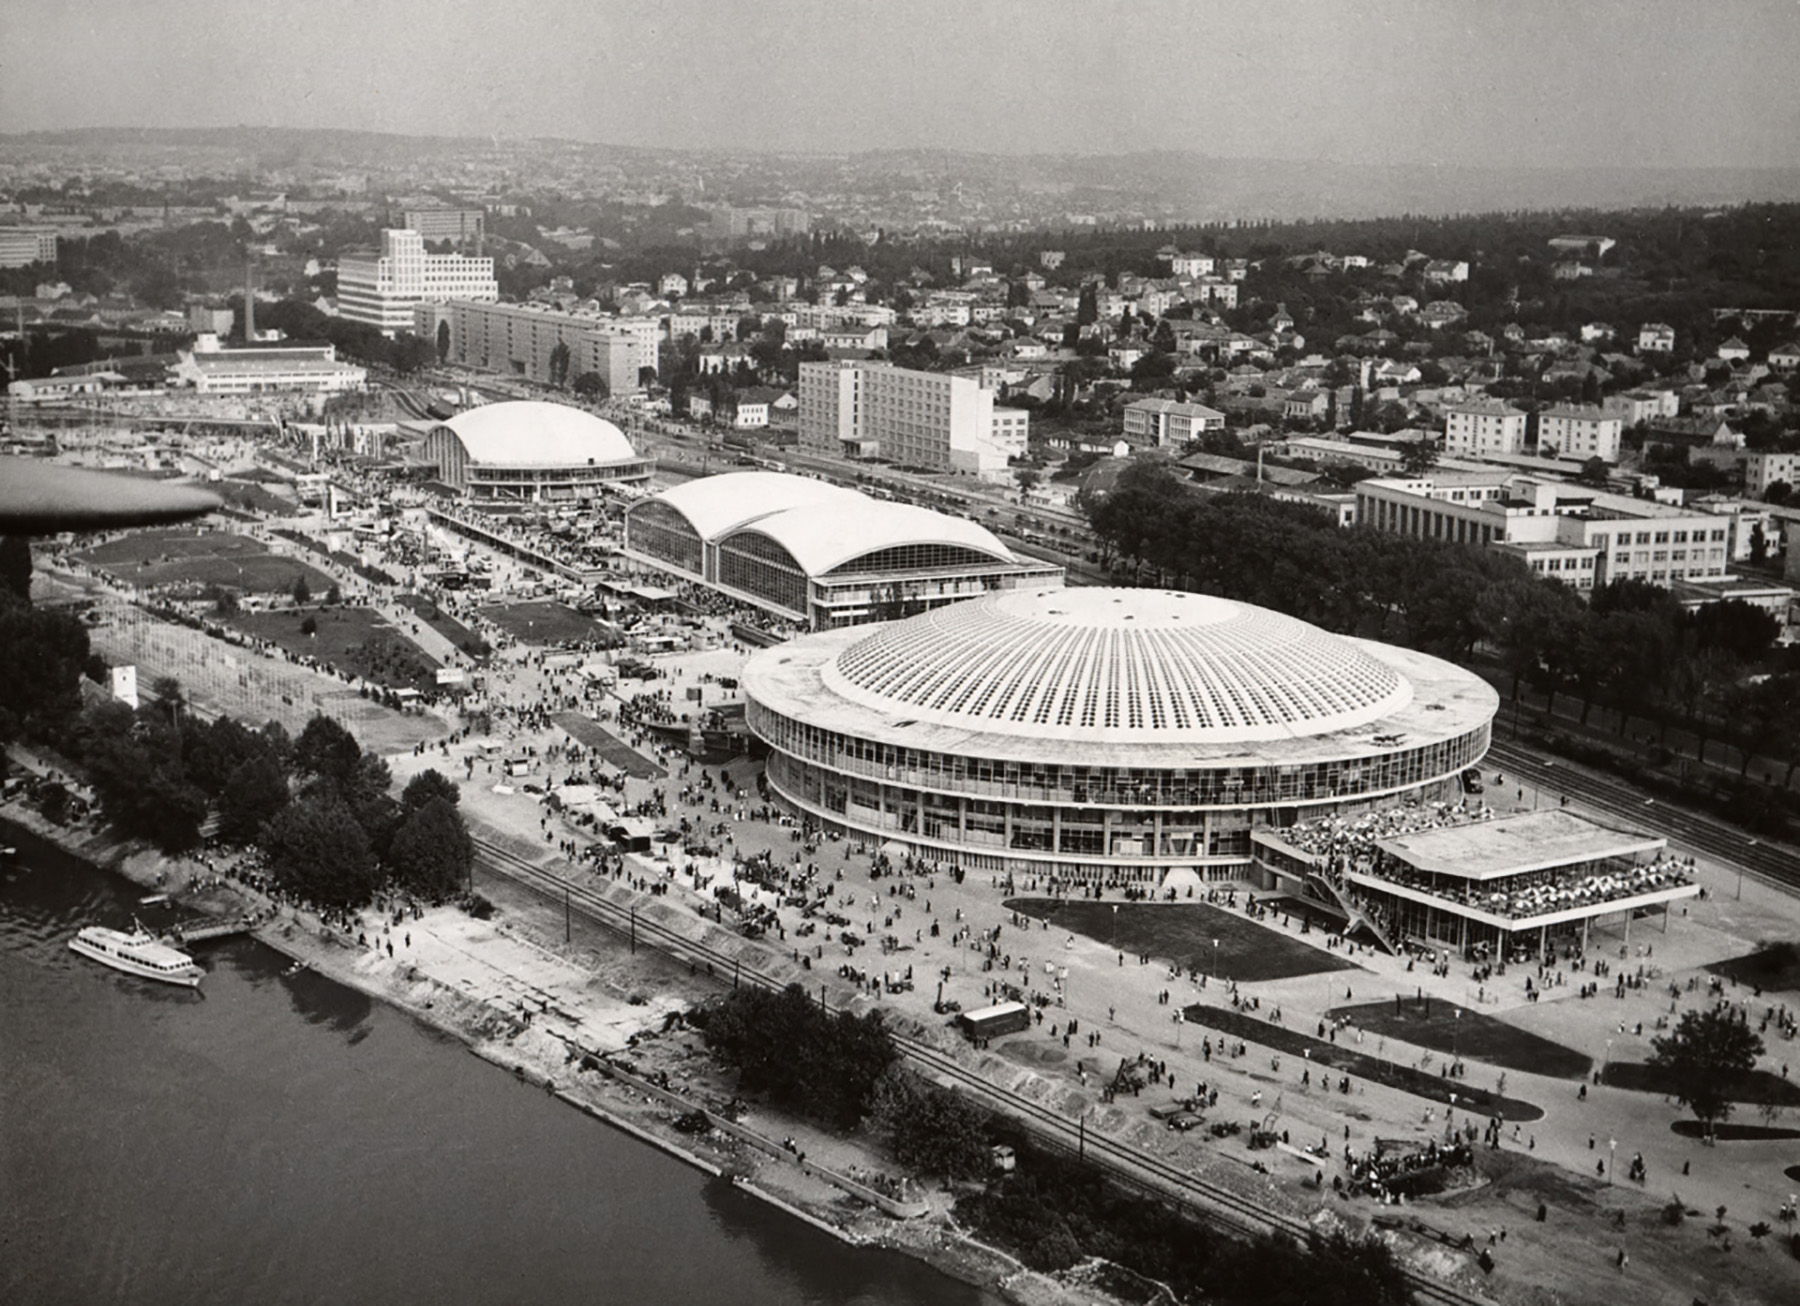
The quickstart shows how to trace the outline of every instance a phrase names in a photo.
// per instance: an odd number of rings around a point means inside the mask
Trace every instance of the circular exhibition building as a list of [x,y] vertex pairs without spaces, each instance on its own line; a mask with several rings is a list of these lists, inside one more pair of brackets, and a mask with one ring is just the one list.
[[818,825],[970,870],[1161,886],[1171,879],[1236,879],[1250,869],[1252,829],[1391,804],[1404,798],[1454,799],[1461,772],[1485,757],[1498,698],[1486,681],[1441,659],[1393,646],[1335,635],[1273,611],[1206,595],[1139,589],[1084,588],[1004,591],[885,625],[824,631],[761,651],[743,671],[749,727],[770,751],[766,777],[780,800]]
[[424,458],[437,466],[440,481],[480,503],[519,504],[591,499],[612,485],[646,483],[654,469],[651,462],[636,452],[618,426],[575,407],[542,401],[506,401],[471,408],[432,428],[424,440]]

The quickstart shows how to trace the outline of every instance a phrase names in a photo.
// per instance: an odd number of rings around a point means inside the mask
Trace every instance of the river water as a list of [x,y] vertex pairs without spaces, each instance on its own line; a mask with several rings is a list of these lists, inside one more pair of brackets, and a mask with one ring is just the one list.
[[196,952],[210,972],[199,993],[120,974],[69,952],[66,942],[84,923],[128,927],[140,893],[133,886],[8,830],[21,856],[0,868],[0,1302],[194,1306],[209,1303],[694,1303],[995,1306],[996,1300],[899,1254],[853,1249],[517,1081],[447,1038],[316,974],[285,977],[286,959],[251,939],[203,945]]

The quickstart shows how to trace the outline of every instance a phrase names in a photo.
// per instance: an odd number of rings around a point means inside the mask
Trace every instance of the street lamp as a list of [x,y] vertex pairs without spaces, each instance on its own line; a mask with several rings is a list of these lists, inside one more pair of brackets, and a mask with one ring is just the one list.
[[1454,1009],[1453,1030],[1452,1075],[1456,1075],[1456,1069],[1459,1063],[1458,1047],[1461,1009]]
[[1212,940],[1213,954],[1213,965],[1212,969],[1213,977],[1215,981],[1219,978],[1218,963],[1218,955],[1219,939],[1215,936]]
[[1117,919],[1119,905],[1115,903],[1111,905],[1112,921],[1111,945],[1116,951]]
[[1613,1171],[1616,1165],[1616,1154],[1617,1142],[1616,1138],[1609,1138],[1608,1185],[1613,1185]]

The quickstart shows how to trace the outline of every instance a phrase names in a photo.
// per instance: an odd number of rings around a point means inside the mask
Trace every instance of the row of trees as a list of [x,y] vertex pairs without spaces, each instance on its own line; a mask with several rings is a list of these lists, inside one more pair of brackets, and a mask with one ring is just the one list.
[[1520,561],[1491,550],[1358,528],[1344,530],[1310,508],[1253,495],[1200,493],[1163,463],[1139,461],[1122,473],[1111,493],[1082,504],[1104,549],[1131,564],[1135,578],[1230,597],[1287,613],[1332,631],[1384,640],[1466,662],[1480,652],[1497,656],[1517,691],[1524,682],[1551,697],[1572,693],[1581,701],[1584,723],[1596,705],[1615,709],[1621,733],[1634,718],[1664,732],[1683,723],[1706,741],[1728,728],[1744,755],[1800,755],[1800,668],[1771,651],[1779,626],[1766,612],[1738,601],[1709,604],[1690,614],[1665,589],[1629,579],[1602,586],[1588,601],[1563,584],[1534,576]]

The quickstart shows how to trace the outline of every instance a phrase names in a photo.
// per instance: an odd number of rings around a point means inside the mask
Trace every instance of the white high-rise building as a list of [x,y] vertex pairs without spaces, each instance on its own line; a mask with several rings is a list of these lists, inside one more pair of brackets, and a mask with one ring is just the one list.
[[993,392],[982,388],[975,378],[897,368],[885,362],[837,361],[800,364],[798,441],[803,449],[833,455],[875,455],[901,465],[974,474],[1004,473],[1010,458],[1026,453],[1029,433],[1029,413],[995,405]]
[[340,257],[338,271],[338,300],[341,317],[375,326],[386,336],[413,329],[413,306],[428,301],[453,300],[496,301],[499,293],[492,259],[426,253],[422,234],[411,229],[384,229],[380,251],[350,251]]

